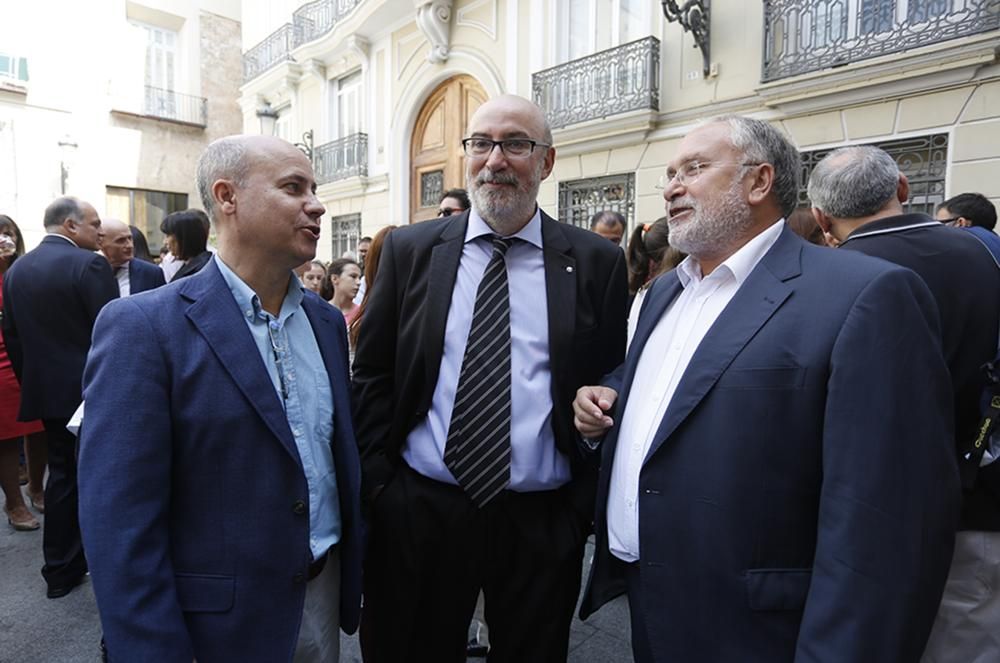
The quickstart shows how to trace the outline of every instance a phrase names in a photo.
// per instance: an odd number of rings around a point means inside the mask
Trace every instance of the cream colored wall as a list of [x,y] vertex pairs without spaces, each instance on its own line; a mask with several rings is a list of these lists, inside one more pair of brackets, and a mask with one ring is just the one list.
[[[0,213],[10,214],[24,229],[29,247],[36,245],[44,234],[40,224],[44,208],[60,194],[60,161],[68,167],[67,193],[91,202],[102,215],[105,211],[106,186],[120,186],[188,194],[190,205],[199,205],[194,185],[194,167],[200,153],[212,138],[241,131],[240,112],[236,102],[241,74],[238,22],[231,17],[239,4],[230,0],[205,0],[213,12],[199,13],[197,1],[150,0],[141,7],[121,0],[105,3],[84,3],[67,0],[40,0],[30,3],[12,3],[0,25],[0,42],[4,49],[29,58],[28,96],[0,92],[0,175],[8,175],[0,192]],[[209,127],[203,130],[166,122],[125,116],[112,110],[126,110],[115,95],[117,81],[130,81],[141,95],[142,78],[129,78],[135,69],[141,72],[141,62],[119,37],[127,32],[128,16],[148,10],[146,20],[171,10],[198,41],[187,45],[191,61],[196,63],[198,88],[178,91],[208,97]],[[87,57],[67,57],[66,49],[54,48],[52,44],[80,44],[82,35],[105,35],[87,42]],[[78,147],[61,150],[57,144],[67,139]],[[58,15],[60,21],[44,21],[40,17]]]

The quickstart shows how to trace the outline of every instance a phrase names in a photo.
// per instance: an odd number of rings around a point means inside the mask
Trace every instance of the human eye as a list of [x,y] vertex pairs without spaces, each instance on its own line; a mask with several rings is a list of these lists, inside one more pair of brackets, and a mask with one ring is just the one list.
[[683,166],[681,172],[683,178],[696,178],[700,173],[700,171],[703,167],[705,165],[698,161],[691,161]]
[[504,141],[504,148],[505,152],[515,155],[524,155],[531,151],[532,147],[531,141],[522,139],[513,139]]
[[491,150],[493,146],[493,144],[491,140],[476,138],[471,138],[467,143],[470,150],[476,153],[485,153]]

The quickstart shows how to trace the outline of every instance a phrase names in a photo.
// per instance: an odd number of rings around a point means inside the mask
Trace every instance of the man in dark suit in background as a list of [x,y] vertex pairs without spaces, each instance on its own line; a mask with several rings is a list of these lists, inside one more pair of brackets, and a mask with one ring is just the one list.
[[467,629],[480,588],[484,593],[491,644],[490,660],[523,663],[565,661],[572,611],[578,594],[583,547],[592,519],[595,466],[572,429],[570,405],[576,388],[613,368],[622,357],[625,335],[626,270],[622,252],[595,234],[553,221],[535,205],[539,184],[551,171],[556,156],[542,110],[521,97],[505,96],[487,102],[473,115],[465,143],[467,184],[473,203],[471,211],[398,229],[387,237],[354,363],[357,431],[363,459],[364,490],[371,512],[371,541],[367,558],[365,630],[371,629],[375,661],[465,661]]
[[[81,524],[91,563],[93,584],[111,660],[336,663],[339,653],[338,627],[351,634],[359,622],[361,581],[360,465],[351,422],[346,329],[341,313],[303,288],[291,270],[314,257],[323,214],[310,161],[291,144],[274,137],[233,136],[213,142],[198,161],[198,188],[217,225],[219,252],[200,272],[170,285],[114,302],[99,318],[84,378],[87,407],[80,445]],[[148,371],[120,371],[120,352],[127,346],[131,355],[147,358]]]
[[627,587],[637,662],[776,663],[797,661],[916,662],[925,646],[949,567],[959,495],[952,440],[952,403],[947,368],[941,354],[938,311],[925,284],[911,271],[858,254],[806,244],[782,220],[796,207],[799,157],[795,148],[767,122],[732,116],[700,125],[682,140],[661,181],[669,219],[671,245],[690,255],[677,269],[658,278],[648,291],[626,362],[600,386],[581,388],[574,403],[579,431],[590,439],[605,435],[597,514],[595,559],[581,611],[584,617]]
[[[951,570],[925,659],[929,662],[956,660],[1000,660],[1000,592],[988,589],[1000,586],[1000,506],[996,497],[1000,492],[1000,465],[990,463],[980,469],[980,457],[963,460],[981,424],[980,399],[985,382],[981,367],[996,356],[1000,318],[1000,268],[976,237],[958,228],[950,228],[922,213],[904,213],[903,204],[909,199],[909,183],[891,156],[875,146],[859,146],[836,149],[817,164],[809,180],[809,194],[817,224],[843,248],[878,257],[914,270],[930,288],[939,309],[944,356],[950,370],[955,419],[956,452],[967,486]],[[969,586],[984,585],[983,592],[968,592]]]
[[165,284],[163,271],[154,264],[134,258],[133,238],[130,227],[118,220],[106,219],[102,222],[103,239],[101,245],[101,250],[111,266],[119,288],[119,292],[122,297],[152,289]]
[[44,225],[48,234],[36,248],[18,259],[5,276],[3,330],[11,362],[21,384],[22,396],[19,418],[25,421],[42,419],[47,433],[49,477],[45,489],[46,510],[43,543],[45,564],[42,570],[49,599],[65,596],[80,582],[88,569],[80,538],[78,515],[77,471],[75,454],[76,438],[66,430],[66,424],[82,400],[81,381],[93,327],[100,309],[119,293],[108,262],[97,253],[102,223],[93,205],[65,196],[51,203],[44,213]]

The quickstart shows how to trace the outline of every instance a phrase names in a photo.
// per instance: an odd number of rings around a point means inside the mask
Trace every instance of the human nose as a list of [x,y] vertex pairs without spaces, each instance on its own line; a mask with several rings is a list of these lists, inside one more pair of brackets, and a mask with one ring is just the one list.
[[495,165],[507,163],[507,157],[503,150],[501,143],[495,143],[486,158],[486,165],[492,170],[496,170]]
[[315,192],[311,192],[307,204],[307,212],[310,216],[319,217],[325,214],[326,210],[321,202]]

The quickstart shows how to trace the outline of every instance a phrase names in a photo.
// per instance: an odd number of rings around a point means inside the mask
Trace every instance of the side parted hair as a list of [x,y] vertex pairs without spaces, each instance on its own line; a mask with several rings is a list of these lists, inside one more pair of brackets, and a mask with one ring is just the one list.
[[822,159],[813,170],[808,183],[808,193],[812,206],[835,218],[854,219],[866,217],[877,213],[891,200],[895,199],[899,183],[900,172],[897,164],[885,151],[873,146],[850,146],[835,150]]
[[210,225],[208,217],[203,211],[196,209],[189,209],[183,211],[171,213],[162,220],[160,230],[166,235],[172,235],[176,239],[178,248],[177,259],[188,260],[206,251]]
[[321,289],[320,296],[325,300],[329,301],[333,298],[334,294],[333,286],[331,280],[331,276],[341,276],[345,268],[349,265],[361,266],[357,260],[350,258],[339,258],[332,261],[326,269],[325,277],[321,285]]
[[43,224],[45,228],[50,228],[62,225],[66,218],[71,218],[79,223],[82,219],[82,211],[79,199],[67,196],[55,199],[45,210],[43,220]]
[[938,209],[944,208],[953,216],[963,217],[969,221],[972,225],[982,227],[991,230],[995,228],[997,220],[997,211],[993,204],[983,195],[979,193],[961,193],[939,204]]
[[795,208],[797,204],[801,163],[799,151],[788,139],[769,123],[763,121],[736,115],[728,115],[708,120],[709,123],[726,123],[730,129],[730,138],[735,148],[743,152],[750,163],[770,163],[774,169],[774,181],[772,187],[772,192],[779,204],[782,214],[787,217]]
[[249,173],[250,164],[247,158],[247,146],[236,136],[231,136],[214,141],[208,146],[199,159],[196,172],[196,183],[203,206],[208,215],[212,216],[214,212],[214,201],[212,191],[213,184],[220,179],[227,179],[242,187]]

